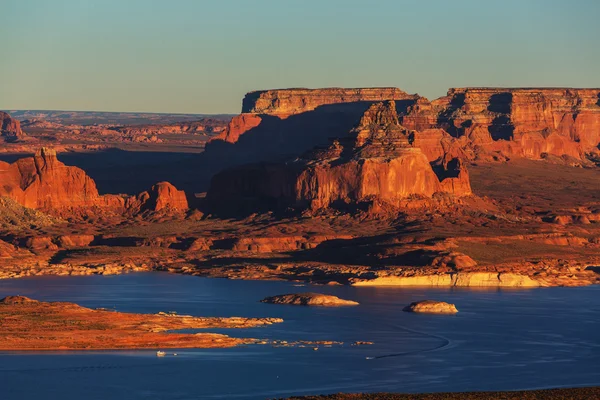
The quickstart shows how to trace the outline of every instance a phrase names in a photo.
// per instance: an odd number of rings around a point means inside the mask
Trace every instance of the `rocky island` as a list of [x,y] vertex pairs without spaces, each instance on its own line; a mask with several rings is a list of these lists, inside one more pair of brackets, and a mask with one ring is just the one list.
[[320,306],[329,307],[350,306],[354,306],[359,304],[358,302],[342,299],[336,296],[317,293],[299,293],[295,294],[287,294],[274,296],[266,298],[260,301],[264,303],[275,304],[299,305],[306,306]]
[[458,310],[454,304],[447,303],[447,302],[431,300],[423,300],[412,303],[403,309],[403,311],[417,313],[447,314],[454,314],[458,313]]

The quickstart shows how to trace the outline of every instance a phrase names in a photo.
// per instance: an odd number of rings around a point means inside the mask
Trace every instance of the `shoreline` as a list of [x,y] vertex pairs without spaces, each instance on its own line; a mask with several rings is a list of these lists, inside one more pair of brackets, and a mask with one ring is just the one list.
[[201,270],[176,269],[166,266],[106,265],[95,267],[67,265],[53,265],[49,269],[41,268],[25,268],[18,271],[4,272],[0,270],[0,281],[31,277],[48,276],[52,277],[100,275],[105,276],[121,275],[140,272],[152,273],[157,272],[212,278],[257,281],[274,281],[295,282],[320,286],[336,285],[358,287],[400,287],[447,288],[451,287],[489,289],[530,289],[544,287],[575,287],[588,286],[600,284],[600,275],[589,270],[584,270],[579,273],[585,277],[568,277],[560,276],[537,279],[528,274],[504,271],[503,272],[484,270],[445,272],[436,274],[388,275],[382,275],[369,278],[363,278],[356,276],[335,278],[335,272],[331,271],[331,276],[320,276],[318,280],[310,277],[277,274],[262,270],[253,272],[252,268],[242,269],[232,268],[231,273],[221,268],[212,268]]
[[294,396],[281,399],[294,400],[488,400],[492,399],[503,400],[586,400],[594,398],[600,398],[600,386],[577,386],[575,387],[565,387],[541,389],[506,391],[451,392],[406,394],[398,393],[341,393],[325,395]]

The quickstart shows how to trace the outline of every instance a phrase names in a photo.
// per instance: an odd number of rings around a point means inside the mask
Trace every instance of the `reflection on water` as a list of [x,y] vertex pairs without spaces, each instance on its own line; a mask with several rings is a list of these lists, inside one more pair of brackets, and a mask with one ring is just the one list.
[[[286,340],[341,340],[347,345],[314,351],[310,348],[274,348],[267,346],[250,346],[231,349],[177,350],[178,356],[156,357],[154,351],[18,353],[0,353],[0,386],[3,399],[59,398],[64,399],[122,399],[263,398],[315,393],[381,391],[412,392],[437,391],[508,390],[545,387],[600,385],[600,287],[473,291],[466,289],[320,287],[296,287],[293,283],[210,279],[159,273],[147,273],[106,277],[39,277],[16,280],[0,281],[0,296],[19,294],[47,301],[72,301],[88,307],[104,307],[129,312],[176,311],[181,314],[211,316],[282,317],[285,323],[244,330],[212,330],[235,336],[268,338]],[[361,306],[330,309],[263,304],[258,301],[266,296],[307,290],[328,293],[360,302]],[[428,298],[453,302],[461,312],[455,316],[418,315],[402,312],[402,308],[410,302]],[[353,341],[374,341],[373,346],[348,346]]]

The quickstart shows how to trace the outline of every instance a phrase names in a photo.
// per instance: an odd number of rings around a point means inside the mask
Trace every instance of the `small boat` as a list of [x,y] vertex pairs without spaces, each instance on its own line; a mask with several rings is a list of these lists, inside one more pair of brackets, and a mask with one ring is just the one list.
[[162,351],[157,351],[156,354],[157,357],[164,357],[166,354],[166,352]]

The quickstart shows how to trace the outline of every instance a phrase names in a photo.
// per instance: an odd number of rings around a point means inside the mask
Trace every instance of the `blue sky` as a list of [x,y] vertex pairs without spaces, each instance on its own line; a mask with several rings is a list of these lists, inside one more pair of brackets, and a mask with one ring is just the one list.
[[0,109],[44,109],[205,113],[239,113],[242,96],[249,90],[289,87],[344,87],[395,86],[433,98],[444,95],[449,87],[476,86],[551,86],[600,87],[600,23],[600,1],[594,0],[477,0],[393,0],[387,1],[313,0],[206,0],[1,0],[0,39],[2,43]]

